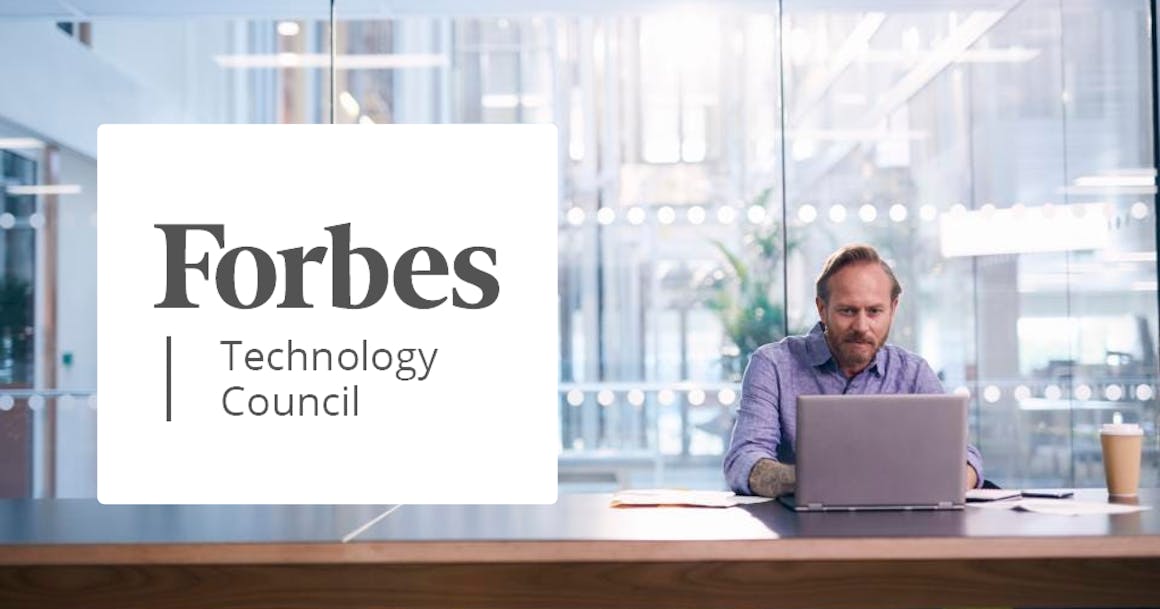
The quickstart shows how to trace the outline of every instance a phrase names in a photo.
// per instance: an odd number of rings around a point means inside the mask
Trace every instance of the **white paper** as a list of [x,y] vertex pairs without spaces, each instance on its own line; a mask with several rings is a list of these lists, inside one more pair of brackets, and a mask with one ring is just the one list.
[[1133,513],[1148,509],[1148,506],[1068,500],[1042,499],[1026,499],[1018,502],[1016,507],[1021,510],[1045,514],[1068,515],[1104,514],[1118,514]]
[[1005,501],[974,503],[968,504],[973,507],[985,509],[1011,509],[1042,514],[1065,515],[1073,516],[1078,515],[1100,515],[1133,513],[1149,509],[1149,506],[1143,506],[1100,502],[1080,501],[1069,499],[1024,499],[1016,501]]
[[613,496],[611,506],[650,506],[671,505],[705,507],[732,507],[737,505],[759,503],[772,500],[765,497],[743,496],[726,491],[682,490],[673,489],[635,489],[616,492]]
[[984,501],[984,502],[1001,500],[1021,496],[1021,491],[1008,489],[971,489],[966,491],[966,501]]

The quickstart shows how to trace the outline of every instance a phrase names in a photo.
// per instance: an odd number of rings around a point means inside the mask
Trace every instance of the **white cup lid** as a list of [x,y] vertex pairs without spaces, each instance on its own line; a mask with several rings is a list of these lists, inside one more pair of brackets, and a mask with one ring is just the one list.
[[1139,425],[1126,423],[1107,423],[1102,425],[1101,430],[1101,434],[1114,435],[1143,435],[1143,430]]

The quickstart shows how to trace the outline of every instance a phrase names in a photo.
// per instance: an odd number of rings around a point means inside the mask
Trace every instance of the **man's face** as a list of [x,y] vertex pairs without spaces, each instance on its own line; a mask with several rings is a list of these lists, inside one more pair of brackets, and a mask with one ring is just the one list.
[[887,340],[898,301],[891,299],[892,282],[879,263],[851,263],[829,278],[829,302],[825,303],[819,298],[816,302],[819,314],[826,328],[826,339],[842,370],[852,376],[866,367],[873,359],[877,351]]

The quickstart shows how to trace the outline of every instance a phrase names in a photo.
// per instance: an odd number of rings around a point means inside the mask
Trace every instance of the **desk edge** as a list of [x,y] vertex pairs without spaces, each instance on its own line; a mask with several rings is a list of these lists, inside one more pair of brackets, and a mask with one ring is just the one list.
[[308,543],[57,544],[0,545],[0,566],[171,564],[175,565],[252,564],[345,564],[350,563],[415,564],[647,562],[728,562],[1039,559],[1160,558],[1160,536],[1097,536],[1089,537],[985,538],[859,538],[693,541],[566,540],[558,541],[375,541]]

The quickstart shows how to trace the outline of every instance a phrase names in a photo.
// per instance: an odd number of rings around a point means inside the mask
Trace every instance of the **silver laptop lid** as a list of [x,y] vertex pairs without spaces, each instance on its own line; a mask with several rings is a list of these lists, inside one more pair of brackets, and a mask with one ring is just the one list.
[[797,466],[796,502],[799,508],[944,508],[963,504],[965,499],[965,450],[967,439],[967,396],[924,394],[920,395],[822,395],[798,397],[796,438]]

